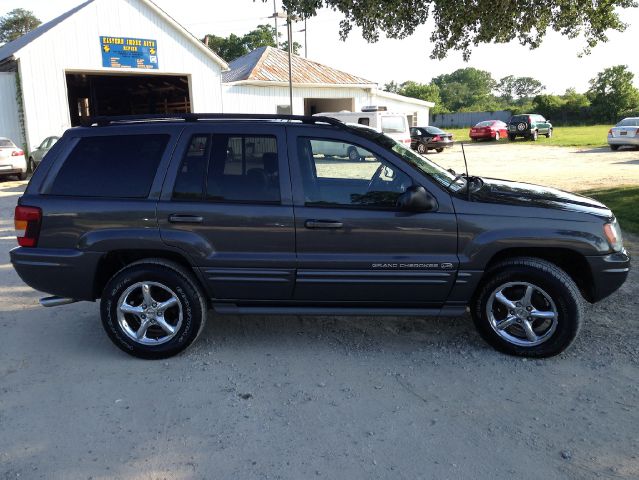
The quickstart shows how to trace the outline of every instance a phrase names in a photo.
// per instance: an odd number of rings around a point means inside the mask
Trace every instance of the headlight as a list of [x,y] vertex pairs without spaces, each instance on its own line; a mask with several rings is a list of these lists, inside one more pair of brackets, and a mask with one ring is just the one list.
[[609,244],[613,251],[620,252],[623,248],[623,242],[622,233],[619,224],[616,219],[612,222],[604,225],[604,234]]

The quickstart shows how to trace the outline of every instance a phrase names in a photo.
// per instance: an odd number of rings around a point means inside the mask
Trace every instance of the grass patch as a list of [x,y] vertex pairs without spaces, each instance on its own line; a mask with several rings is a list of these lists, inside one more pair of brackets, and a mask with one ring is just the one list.
[[639,235],[639,186],[633,186],[631,187],[619,187],[607,189],[588,190],[580,193],[587,196],[594,198],[600,201],[610,208],[618,219],[624,231],[627,231]]
[[[537,142],[528,141],[527,143],[531,145],[547,145],[569,147],[603,147],[607,146],[607,135],[610,125],[596,125],[594,126],[573,126],[567,127],[555,126],[553,133],[553,137],[549,139],[544,136],[540,136]],[[470,128],[462,129],[443,129],[452,133],[455,141],[470,142],[469,134]],[[520,136],[516,142],[526,142]],[[501,142],[508,142],[508,139],[502,139]]]

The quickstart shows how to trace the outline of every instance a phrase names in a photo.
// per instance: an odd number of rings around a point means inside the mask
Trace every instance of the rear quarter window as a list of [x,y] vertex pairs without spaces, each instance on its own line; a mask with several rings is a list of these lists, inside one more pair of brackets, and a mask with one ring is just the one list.
[[82,138],[64,162],[52,184],[49,194],[63,196],[76,196],[110,198],[144,198],[148,196],[158,167],[170,138],[167,134],[147,134],[143,135],[119,135]]

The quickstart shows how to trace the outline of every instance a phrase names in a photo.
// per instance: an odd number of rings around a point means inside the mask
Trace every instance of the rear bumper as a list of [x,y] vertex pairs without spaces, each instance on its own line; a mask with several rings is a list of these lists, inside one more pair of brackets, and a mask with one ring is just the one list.
[[12,175],[24,173],[27,171],[26,165],[25,167],[16,167],[8,168],[0,166],[0,175]]
[[622,252],[601,256],[596,256],[586,257],[591,269],[593,280],[593,291],[591,292],[592,302],[597,302],[607,297],[621,287],[625,281],[628,275],[630,267],[630,257],[624,249]]
[[615,137],[608,136],[608,145],[630,145],[639,146],[639,136],[635,135],[634,137],[627,137],[623,136]]
[[76,250],[31,248],[17,247],[10,251],[11,263],[22,280],[28,285],[36,290],[57,296],[79,300],[94,300],[94,280],[99,261],[103,254],[99,252],[84,252]]
[[447,141],[449,142],[429,142],[426,144],[428,149],[452,148],[455,142],[451,141]]

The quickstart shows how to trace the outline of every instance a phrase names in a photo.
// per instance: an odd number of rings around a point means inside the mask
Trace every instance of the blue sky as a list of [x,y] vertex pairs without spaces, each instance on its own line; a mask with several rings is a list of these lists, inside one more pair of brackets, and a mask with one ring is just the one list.
[[[373,45],[362,40],[359,30],[354,29],[346,43],[340,42],[338,34],[340,15],[326,9],[308,23],[308,46],[309,58],[382,84],[392,80],[400,81],[409,80],[427,82],[434,76],[468,66],[490,71],[495,79],[511,74],[518,76],[532,76],[542,81],[550,92],[561,93],[571,86],[582,92],[588,88],[588,80],[605,67],[626,63],[635,74],[635,83],[639,87],[639,57],[637,53],[637,40],[639,36],[639,7],[622,12],[624,21],[630,25],[625,33],[610,32],[610,41],[595,48],[592,54],[579,59],[578,54],[585,44],[581,39],[571,40],[550,32],[541,48],[532,51],[515,43],[481,46],[475,49],[469,62],[464,62],[459,53],[452,53],[444,60],[431,60],[429,39],[431,24],[423,25],[412,37],[402,40],[383,39]],[[225,36],[231,33],[243,34],[259,24],[273,22],[267,18],[273,11],[273,3],[249,0],[154,0],[157,4],[198,37],[208,33]],[[0,0],[0,15],[19,7],[32,10],[41,20],[47,21],[79,4],[82,0]],[[303,33],[298,32],[304,25],[296,25],[294,35],[297,42],[304,43]],[[116,32],[117,34],[134,36],[136,32]]]

